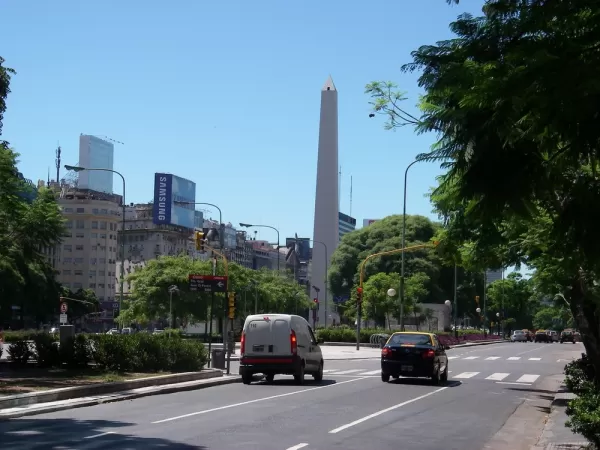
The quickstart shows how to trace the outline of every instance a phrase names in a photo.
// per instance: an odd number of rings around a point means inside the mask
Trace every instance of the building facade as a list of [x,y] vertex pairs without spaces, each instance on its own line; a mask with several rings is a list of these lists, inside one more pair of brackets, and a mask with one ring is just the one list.
[[[114,163],[114,145],[110,142],[91,135],[85,135],[81,134],[79,141],[79,166],[87,168],[100,168],[113,169]],[[113,193],[113,183],[114,173],[106,171],[90,171],[84,170],[78,173],[78,187],[106,193]]]
[[339,212],[338,214],[339,218],[338,222],[339,238],[340,242],[344,235],[355,230],[356,228],[356,219],[347,215],[343,213]]

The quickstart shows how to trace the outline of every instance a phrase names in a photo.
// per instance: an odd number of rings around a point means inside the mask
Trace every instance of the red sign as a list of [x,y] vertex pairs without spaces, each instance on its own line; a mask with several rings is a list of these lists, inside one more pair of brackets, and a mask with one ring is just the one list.
[[62,304],[61,302],[60,309],[61,313],[64,314],[67,312],[68,308],[67,304],[63,302]]
[[188,277],[189,282],[190,290],[194,291],[209,292],[227,292],[227,277],[225,276],[204,275],[194,274],[190,274]]

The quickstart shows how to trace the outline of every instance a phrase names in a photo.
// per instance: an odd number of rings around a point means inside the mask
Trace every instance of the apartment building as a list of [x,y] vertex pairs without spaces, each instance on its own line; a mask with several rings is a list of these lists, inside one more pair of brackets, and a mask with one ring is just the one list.
[[120,209],[121,196],[98,193],[92,191],[63,186],[60,191],[57,201],[66,220],[65,224],[66,232],[61,243],[55,248],[47,252],[49,259],[58,273],[57,278],[62,285],[74,291],[81,289],[90,289],[94,291],[104,310],[112,310],[115,299],[115,279],[117,252],[117,234],[118,224],[121,220]]

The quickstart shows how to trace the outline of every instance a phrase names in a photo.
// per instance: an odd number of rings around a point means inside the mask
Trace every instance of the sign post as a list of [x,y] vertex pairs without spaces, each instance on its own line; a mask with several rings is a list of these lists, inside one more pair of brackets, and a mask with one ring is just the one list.
[[62,313],[61,315],[60,313],[60,323],[61,325],[66,324],[68,323],[67,314]]
[[206,275],[190,274],[188,277],[190,291],[196,291],[208,293],[222,293],[227,292],[228,276]]

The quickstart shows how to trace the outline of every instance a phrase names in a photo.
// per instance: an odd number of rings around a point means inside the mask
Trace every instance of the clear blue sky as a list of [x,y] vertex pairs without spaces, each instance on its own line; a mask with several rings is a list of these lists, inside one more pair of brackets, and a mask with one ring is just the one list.
[[[418,97],[417,74],[400,74],[401,64],[411,61],[410,52],[419,46],[452,37],[447,25],[461,12],[480,13],[482,0],[463,0],[460,6],[448,6],[444,0],[374,0],[370,2],[328,1],[235,0],[225,1],[185,0],[170,2],[153,0],[47,1],[7,0],[0,7],[4,36],[1,54],[18,73],[12,81],[3,135],[21,155],[20,170],[32,180],[46,179],[49,166],[54,174],[54,151],[58,142],[63,147],[63,163],[76,164],[79,133],[108,136],[125,144],[115,146],[115,168],[124,174],[128,182],[127,202],[148,202],[153,196],[153,174],[163,170],[197,182],[197,199],[221,206],[225,221],[269,224],[280,229],[282,240],[293,233],[312,238],[316,168],[320,89],[331,73],[339,93],[339,150],[343,176],[340,210],[349,213],[350,175],[354,176],[352,214],[362,225],[362,219],[401,213],[403,173],[406,165],[433,143],[434,135],[416,136],[411,127],[395,132],[385,132],[381,118],[369,119],[368,97],[364,93],[365,84],[376,79],[396,81],[410,98],[404,106],[414,112]],[[407,212],[434,217],[425,194],[434,183],[440,167],[423,164],[414,166],[409,177]],[[272,230],[261,230],[258,238],[275,240]]]

